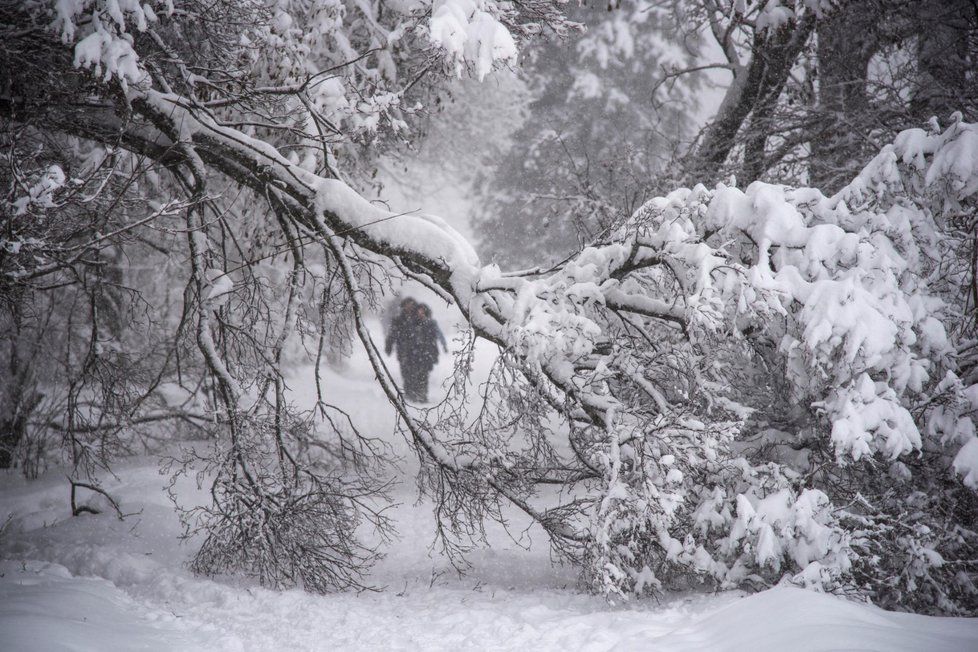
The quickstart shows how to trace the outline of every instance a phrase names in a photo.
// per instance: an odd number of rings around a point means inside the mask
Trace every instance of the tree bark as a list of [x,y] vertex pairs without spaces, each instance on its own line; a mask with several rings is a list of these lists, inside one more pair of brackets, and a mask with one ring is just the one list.
[[[758,112],[759,107],[776,102],[789,76],[791,69],[811,35],[815,24],[815,14],[807,13],[798,20],[790,22],[774,33],[755,33],[748,62],[735,71],[733,81],[716,116],[687,164],[684,180],[688,183],[710,183],[718,181],[724,165],[737,143],[737,138],[749,116],[753,114],[763,117],[763,111]],[[746,161],[743,167],[751,181],[763,172],[754,160],[749,166]],[[760,124],[760,147],[755,139],[752,151],[763,153],[766,136],[764,126]]]
[[912,112],[919,120],[924,121],[935,115],[945,125],[952,111],[962,111],[974,118],[977,81],[974,74],[975,58],[975,42],[978,29],[978,6],[967,0],[920,0],[915,12],[915,28],[918,35],[917,49],[918,71],[916,83],[916,92],[912,100]]
[[841,188],[858,168],[863,148],[861,134],[869,128],[869,106],[867,87],[870,61],[879,44],[872,25],[880,16],[876,3],[847,2],[831,15],[817,22],[817,61],[818,129],[811,142],[811,157],[809,167],[810,183],[828,195]]

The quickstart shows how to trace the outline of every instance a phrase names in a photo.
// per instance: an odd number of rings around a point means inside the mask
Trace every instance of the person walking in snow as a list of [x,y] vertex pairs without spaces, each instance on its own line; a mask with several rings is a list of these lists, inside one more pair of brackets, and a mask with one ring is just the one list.
[[431,317],[431,309],[427,306],[416,302],[410,298],[406,298],[401,301],[401,311],[391,322],[385,342],[385,351],[389,356],[395,350],[400,367],[405,397],[410,401],[426,403],[429,376],[439,356],[439,343],[447,353],[447,343],[438,325]]
[[419,365],[418,371],[422,402],[427,402],[428,379],[439,358],[439,343],[443,352],[447,353],[447,343],[443,334],[437,323],[432,317],[431,308],[426,304],[421,303],[416,305],[416,311],[418,323]]
[[418,315],[418,304],[409,296],[400,301],[400,311],[391,321],[385,341],[385,353],[390,356],[395,350],[401,373],[405,398],[410,401],[425,401],[427,390],[427,373],[422,377],[425,357],[422,344],[422,325]]

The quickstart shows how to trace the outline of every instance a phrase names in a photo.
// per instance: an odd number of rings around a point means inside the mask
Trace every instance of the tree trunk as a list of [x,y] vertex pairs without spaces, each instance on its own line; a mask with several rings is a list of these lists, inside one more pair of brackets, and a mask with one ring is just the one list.
[[[756,115],[763,124],[769,110],[759,108],[776,103],[794,64],[811,35],[815,22],[814,15],[808,12],[800,20],[790,23],[774,33],[755,34],[749,62],[737,71],[717,114],[687,165],[685,179],[687,183],[710,183],[718,180],[725,162],[737,143],[737,137],[749,116]],[[748,177],[757,178],[762,172],[755,163],[749,165],[746,161],[742,171],[749,168]],[[752,152],[763,151],[767,136],[762,136],[760,140],[752,139]]]
[[877,38],[871,25],[874,16],[878,16],[876,8],[860,2],[849,2],[817,24],[817,65],[819,130],[811,142],[810,183],[827,194],[833,193],[845,184],[859,167],[864,146],[862,135],[868,128],[869,109],[867,91],[869,64],[877,45]]
[[9,348],[9,358],[5,376],[3,380],[4,386],[0,392],[0,469],[12,468],[15,464],[15,454],[17,449],[27,432],[29,418],[41,401],[42,396],[36,389],[30,369],[26,368],[21,359],[20,344],[19,311],[15,308],[13,312],[15,331],[10,337]]
[[[916,13],[917,51],[918,64],[916,92],[912,100],[912,114],[923,122],[934,115],[945,125],[952,111],[962,111],[974,118],[976,80],[973,69],[975,52],[969,52],[969,45],[974,49],[975,32],[978,27],[978,6],[966,0],[920,0]],[[969,70],[973,76],[969,83]]]

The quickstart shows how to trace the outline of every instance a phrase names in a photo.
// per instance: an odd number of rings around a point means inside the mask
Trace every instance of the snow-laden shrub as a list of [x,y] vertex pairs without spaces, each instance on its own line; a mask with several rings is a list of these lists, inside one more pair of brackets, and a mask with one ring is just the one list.
[[[767,585],[782,579],[825,590],[859,590],[888,605],[948,611],[973,611],[978,538],[972,528],[978,509],[975,493],[975,384],[962,383],[954,332],[962,333],[960,297],[941,275],[954,234],[947,226],[961,211],[972,215],[978,168],[977,127],[957,122],[944,131],[910,131],[882,151],[852,183],[831,198],[814,190],[755,183],[743,190],[728,187],[684,189],[649,203],[621,228],[621,237],[656,260],[642,278],[598,280],[602,297],[580,307],[596,324],[574,332],[616,332],[607,365],[638,386],[651,385],[645,396],[629,400],[624,392],[602,461],[606,486],[592,522],[594,536],[585,573],[591,585],[608,594],[626,595],[698,577],[718,586]],[[657,290],[672,306],[650,305],[667,319],[677,310],[685,320],[682,330],[653,325],[648,348],[622,343],[627,334],[607,311],[622,293],[648,295]],[[620,244],[586,251],[578,258],[620,269]],[[662,369],[660,345],[684,363]],[[631,266],[644,258],[631,253]]]

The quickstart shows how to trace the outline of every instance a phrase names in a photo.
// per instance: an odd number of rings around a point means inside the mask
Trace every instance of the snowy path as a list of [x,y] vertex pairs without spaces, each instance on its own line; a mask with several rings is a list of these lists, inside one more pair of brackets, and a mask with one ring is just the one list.
[[796,589],[777,589],[744,599],[731,595],[676,600],[661,606],[646,604],[617,608],[570,590],[520,589],[491,584],[476,586],[446,581],[446,586],[409,585],[405,590],[363,595],[312,596],[295,590],[281,593],[192,579],[181,572],[158,567],[147,573],[123,569],[135,561],[123,554],[110,561],[79,563],[80,556],[63,560],[84,575],[107,576],[113,580],[72,577],[63,566],[41,563],[2,562],[0,584],[0,648],[7,650],[276,650],[838,650],[843,649],[957,651],[976,649],[978,625],[974,620],[932,618],[887,612]]
[[[576,590],[574,569],[551,566],[545,540],[513,517],[514,542],[499,526],[488,532],[493,547],[473,552],[470,572],[460,578],[444,558],[428,551],[433,532],[430,505],[419,503],[410,478],[398,485],[393,497],[401,504],[392,512],[400,535],[369,578],[384,591],[318,596],[297,591],[273,592],[237,578],[197,579],[184,568],[195,546],[178,542],[179,524],[163,488],[166,481],[154,459],[140,458],[121,464],[106,487],[123,501],[123,510],[143,512],[121,523],[109,514],[69,518],[64,476],[56,471],[30,484],[9,473],[0,476],[0,521],[14,515],[0,539],[0,650],[786,650],[978,650],[978,620],[930,618],[894,613],[796,589],[777,589],[746,598],[739,594],[675,596],[660,604],[649,600],[616,607]],[[326,383],[360,425],[377,435],[389,435],[394,420],[359,355],[342,375],[331,374]],[[310,401],[312,383],[307,370],[298,370],[292,384],[299,401]],[[205,498],[185,480],[177,487],[184,501]],[[479,355],[479,374],[485,374],[493,354],[485,349]],[[445,361],[437,373],[447,374],[449,362]],[[403,455],[407,446],[393,441]]]

